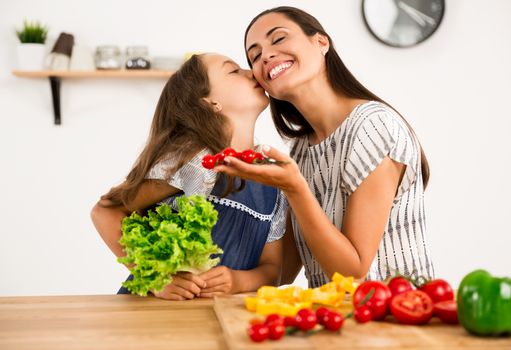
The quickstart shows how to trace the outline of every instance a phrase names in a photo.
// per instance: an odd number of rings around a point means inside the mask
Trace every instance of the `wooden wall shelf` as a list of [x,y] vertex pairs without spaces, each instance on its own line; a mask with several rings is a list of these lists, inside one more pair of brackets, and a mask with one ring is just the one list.
[[127,78],[132,79],[145,78],[143,79],[154,78],[169,78],[175,71],[147,70],[106,70],[84,71],[25,71],[13,70],[12,74],[18,77],[29,78],[48,78],[50,82],[54,112],[54,121],[55,125],[61,125],[60,94],[61,79],[74,79],[97,78],[118,78],[122,79]]

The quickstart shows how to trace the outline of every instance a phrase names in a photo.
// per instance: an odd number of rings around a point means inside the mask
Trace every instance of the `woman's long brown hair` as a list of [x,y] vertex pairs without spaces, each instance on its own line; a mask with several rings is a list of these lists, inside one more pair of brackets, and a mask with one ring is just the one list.
[[[198,152],[205,148],[216,154],[230,145],[231,137],[227,118],[219,112],[215,112],[211,106],[204,98],[210,94],[210,85],[206,68],[201,60],[200,55],[193,55],[169,79],[163,89],[156,107],[148,139],[145,146],[125,180],[121,185],[113,188],[105,195],[100,197],[109,201],[105,206],[123,205],[127,208],[136,195],[149,170],[159,162],[169,160],[174,166],[166,170],[167,181],[175,171],[181,167]],[[233,190],[234,179],[229,179],[227,193]]]
[[[327,37],[330,45],[329,51],[325,54],[326,64],[326,69],[328,80],[334,91],[350,98],[372,100],[382,102],[395,110],[392,106],[366,88],[356,79],[345,65],[339,56],[330,37],[316,18],[302,10],[292,7],[286,6],[282,6],[263,11],[252,20],[245,31],[244,42],[245,47],[248,32],[254,23],[261,17],[270,13],[279,13],[284,15],[289,19],[298,25],[307,36],[312,36],[319,33]],[[294,138],[311,134],[314,130],[305,118],[292,104],[286,101],[276,99],[270,96],[270,105],[272,117],[277,130],[282,137]],[[421,145],[421,168],[424,188],[426,188],[429,180],[430,174],[429,165]],[[409,123],[404,119],[400,113],[396,110],[414,135],[415,133]],[[248,63],[251,67],[251,63],[247,55]]]

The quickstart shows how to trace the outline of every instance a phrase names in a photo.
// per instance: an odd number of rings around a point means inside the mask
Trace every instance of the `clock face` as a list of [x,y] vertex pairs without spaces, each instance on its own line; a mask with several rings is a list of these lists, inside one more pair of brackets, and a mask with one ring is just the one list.
[[439,25],[443,17],[445,6],[445,0],[363,0],[362,5],[362,11],[365,23],[372,34],[380,41],[388,45],[396,47],[407,47],[415,45],[425,40],[435,32]]

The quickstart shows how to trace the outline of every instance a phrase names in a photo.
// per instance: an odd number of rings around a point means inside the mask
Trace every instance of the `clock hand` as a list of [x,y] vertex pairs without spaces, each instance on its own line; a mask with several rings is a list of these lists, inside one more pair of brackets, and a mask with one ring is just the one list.
[[419,11],[411,6],[407,4],[402,1],[399,1],[398,6],[409,15],[422,26],[426,26],[426,22],[432,26],[436,24],[436,21],[431,17]]

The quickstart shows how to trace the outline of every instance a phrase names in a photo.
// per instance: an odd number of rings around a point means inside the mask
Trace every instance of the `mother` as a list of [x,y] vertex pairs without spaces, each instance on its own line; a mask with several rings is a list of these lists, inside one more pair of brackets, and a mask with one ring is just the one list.
[[286,245],[282,283],[292,283],[303,263],[309,286],[315,287],[328,282],[330,276],[336,271],[356,278],[383,279],[397,272],[405,275],[418,274],[432,279],[434,271],[427,245],[423,194],[429,178],[429,167],[418,140],[409,124],[390,106],[362,85],[348,70],[338,55],[329,36],[315,18],[304,11],[291,7],[279,7],[262,12],[252,20],[245,33],[246,55],[255,78],[269,94],[272,117],[280,135],[292,139],[290,157],[266,146],[266,155],[286,163],[280,166],[270,165],[249,165],[233,158],[227,158],[224,165],[217,166],[215,170],[278,187],[284,191],[291,208],[285,240]]

